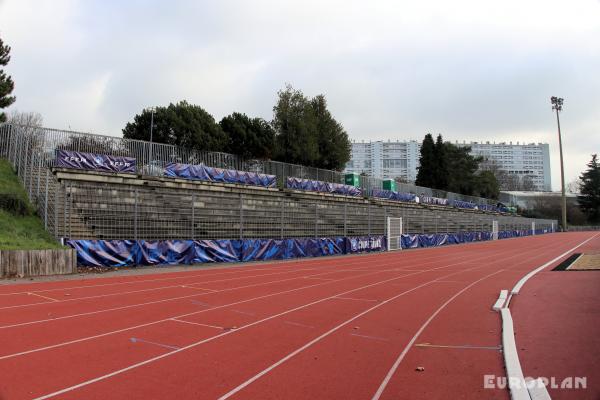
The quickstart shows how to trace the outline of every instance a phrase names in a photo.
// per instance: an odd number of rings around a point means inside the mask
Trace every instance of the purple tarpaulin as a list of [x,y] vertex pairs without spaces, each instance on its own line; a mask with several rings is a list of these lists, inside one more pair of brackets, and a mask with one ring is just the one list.
[[55,164],[57,167],[90,170],[95,170],[105,172],[130,173],[136,173],[136,158],[117,156],[101,154],[87,153],[64,150],[57,150]]

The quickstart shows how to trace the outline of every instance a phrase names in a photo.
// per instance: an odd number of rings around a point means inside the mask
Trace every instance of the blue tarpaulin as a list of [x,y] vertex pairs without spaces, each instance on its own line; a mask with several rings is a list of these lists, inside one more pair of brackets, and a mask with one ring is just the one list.
[[275,186],[276,182],[276,176],[236,170],[208,167],[202,164],[197,165],[176,163],[170,163],[165,167],[164,176],[194,180],[200,180],[214,182],[231,183],[269,187]]
[[399,201],[408,202],[416,202],[416,194],[398,192],[389,190],[379,189],[373,189],[371,193],[373,197]]
[[471,202],[458,200],[454,200],[452,203],[453,206],[459,208],[469,209],[473,209],[477,208],[477,205],[476,204]]
[[55,166],[63,168],[67,168],[93,170],[104,172],[123,173],[136,173],[136,158],[109,155],[79,152],[64,150],[56,150]]
[[363,191],[359,188],[349,185],[312,180],[292,177],[288,177],[286,180],[286,187],[291,189],[330,193],[352,196],[361,196]]
[[[66,240],[65,244],[77,250],[78,258],[78,265],[98,267],[120,267],[140,265],[171,265],[182,264],[186,265],[213,262],[231,262],[276,260],[307,257],[314,257],[386,250],[386,236],[351,237],[313,238],[221,240],[161,240],[157,241],[133,240]],[[403,249],[437,246],[492,240],[492,232],[461,232],[455,233],[421,234],[402,234],[400,240]],[[532,234],[532,230],[498,231],[498,239],[527,236]],[[536,234],[548,233],[548,229],[537,229]]]
[[420,196],[419,199],[421,203],[439,205],[447,205],[449,204],[449,200],[444,198],[440,198],[427,196]]

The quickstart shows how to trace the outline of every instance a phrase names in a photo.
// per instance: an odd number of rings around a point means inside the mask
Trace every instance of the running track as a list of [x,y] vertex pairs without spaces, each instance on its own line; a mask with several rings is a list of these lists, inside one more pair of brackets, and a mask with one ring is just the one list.
[[0,399],[295,399],[365,399],[510,398],[507,389],[483,389],[484,374],[503,376],[500,315],[490,310],[501,289],[510,289],[526,273],[587,240],[587,248],[600,249],[600,236],[584,232],[540,236],[420,250],[253,265],[244,267],[0,286]]

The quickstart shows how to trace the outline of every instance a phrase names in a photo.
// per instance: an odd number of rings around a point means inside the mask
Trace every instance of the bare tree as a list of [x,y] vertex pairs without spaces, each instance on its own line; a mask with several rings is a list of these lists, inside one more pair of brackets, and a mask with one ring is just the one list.
[[29,127],[36,128],[40,128],[43,122],[43,118],[41,114],[36,112],[20,112],[17,110],[13,110],[8,116],[7,122],[13,124]]
[[518,190],[525,191],[536,191],[537,188],[534,182],[532,177],[529,175],[524,175],[520,180],[520,189]]
[[574,179],[566,185],[566,191],[570,193],[577,194],[581,193],[580,192],[581,185],[582,183],[580,179]]

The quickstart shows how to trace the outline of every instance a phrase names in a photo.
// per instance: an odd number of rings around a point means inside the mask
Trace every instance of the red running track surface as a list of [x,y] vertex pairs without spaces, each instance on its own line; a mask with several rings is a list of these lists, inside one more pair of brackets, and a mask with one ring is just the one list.
[[253,265],[246,267],[0,286],[0,399],[268,399],[443,399],[510,398],[507,389],[483,389],[484,375],[503,376],[500,316],[490,309],[501,289],[509,289],[528,272],[592,237],[594,233],[584,232],[540,236],[420,250]]

